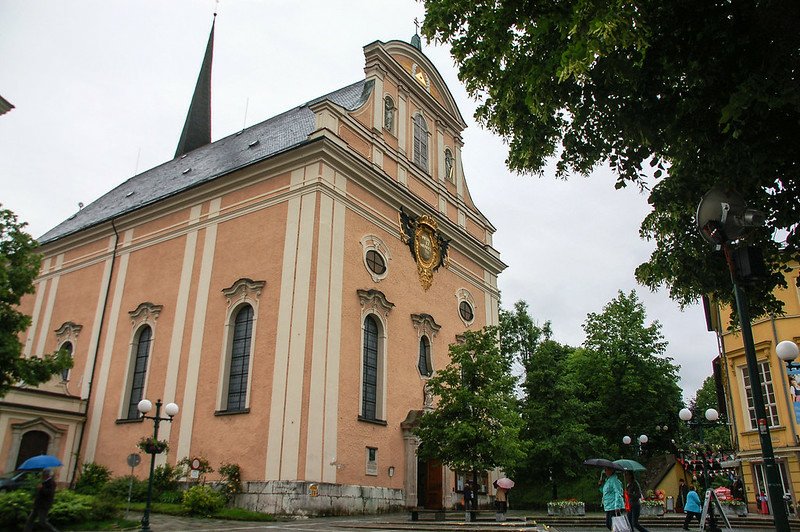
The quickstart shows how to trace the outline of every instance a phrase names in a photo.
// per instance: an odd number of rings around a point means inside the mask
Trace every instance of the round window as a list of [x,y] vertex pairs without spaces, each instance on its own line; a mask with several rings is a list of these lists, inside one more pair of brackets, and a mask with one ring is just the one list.
[[468,301],[462,301],[459,306],[459,312],[463,320],[467,322],[471,322],[474,317],[474,312],[472,307]]
[[385,260],[382,255],[375,250],[371,249],[366,252],[366,261],[367,265],[371,271],[377,275],[381,275],[386,272],[386,265]]

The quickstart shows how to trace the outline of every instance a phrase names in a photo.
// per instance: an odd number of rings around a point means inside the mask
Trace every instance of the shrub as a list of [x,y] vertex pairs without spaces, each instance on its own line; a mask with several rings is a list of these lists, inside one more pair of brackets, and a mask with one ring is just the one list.
[[56,524],[64,525],[78,523],[92,519],[93,504],[95,499],[92,495],[85,495],[79,494],[71,490],[60,490],[56,492],[54,503],[49,512],[49,520]]
[[33,499],[27,491],[23,490],[17,490],[9,492],[0,493],[0,529],[5,530],[14,530],[23,526],[32,508]]
[[204,485],[200,485],[192,487],[185,492],[183,498],[183,506],[190,515],[209,517],[224,507],[225,503],[224,497],[215,491],[211,487]]
[[183,492],[176,490],[162,491],[157,497],[158,502],[172,504],[181,504],[183,497]]
[[93,462],[83,463],[83,465],[80,476],[75,486],[75,491],[84,494],[98,494],[104,485],[108,482],[111,477],[111,470],[107,467]]
[[94,496],[92,503],[92,510],[91,519],[95,521],[104,521],[111,520],[121,515],[121,511],[115,502],[111,499],[99,496]]
[[119,501],[127,501],[129,493],[132,501],[142,501],[146,500],[147,492],[147,481],[137,479],[136,477],[129,475],[117,477],[107,483],[103,488],[101,492],[102,496]]
[[221,476],[221,490],[227,501],[230,502],[236,494],[241,492],[241,470],[239,464],[228,463],[224,463],[219,467],[219,472]]
[[183,468],[180,466],[172,466],[169,464],[165,464],[156,467],[153,476],[153,487],[154,493],[161,494],[159,493],[170,491],[177,491],[179,486],[179,481],[185,474]]

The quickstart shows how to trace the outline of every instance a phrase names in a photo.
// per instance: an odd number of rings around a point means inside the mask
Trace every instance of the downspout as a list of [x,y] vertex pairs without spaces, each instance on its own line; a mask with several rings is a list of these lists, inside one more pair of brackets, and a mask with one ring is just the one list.
[[101,315],[101,320],[99,324],[98,339],[95,349],[93,362],[86,401],[86,415],[82,424],[77,448],[75,452],[75,463],[69,487],[74,488],[84,439],[85,429],[88,419],[88,411],[92,396],[94,380],[100,347],[100,341],[104,325],[113,275],[119,239],[120,238],[112,217],[111,222],[111,226],[114,233],[114,242],[112,252],[111,263]]

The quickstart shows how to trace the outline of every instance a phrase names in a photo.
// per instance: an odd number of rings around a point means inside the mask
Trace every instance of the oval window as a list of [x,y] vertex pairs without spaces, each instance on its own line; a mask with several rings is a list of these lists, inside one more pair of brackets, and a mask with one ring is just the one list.
[[375,250],[371,249],[366,252],[366,261],[367,265],[371,271],[377,275],[382,275],[386,270],[386,264],[385,260],[382,255]]

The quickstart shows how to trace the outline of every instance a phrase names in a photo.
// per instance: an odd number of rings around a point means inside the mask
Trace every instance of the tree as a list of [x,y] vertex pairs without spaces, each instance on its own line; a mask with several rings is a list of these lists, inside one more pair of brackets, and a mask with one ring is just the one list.
[[[667,345],[662,336],[660,324],[656,321],[647,326],[645,309],[633,290],[627,295],[620,291],[617,297],[606,305],[601,313],[589,313],[583,326],[586,336],[582,349],[577,350],[568,358],[567,367],[577,381],[586,385],[576,388],[577,397],[589,407],[588,422],[594,434],[603,437],[609,446],[609,452],[622,453],[621,440],[626,434],[634,438],[642,433],[652,437],[646,448],[650,451],[670,449],[670,440],[676,429],[678,411],[682,408],[681,390],[678,384],[678,366],[674,365],[671,358],[664,356]],[[656,426],[668,426],[667,433],[656,433]]]
[[527,478],[540,484],[542,479],[550,478],[552,485],[552,499],[557,499],[557,486],[586,472],[581,462],[600,446],[600,440],[591,434],[588,426],[585,405],[578,400],[575,392],[573,379],[565,371],[565,361],[574,349],[551,339],[551,328],[549,320],[542,326],[537,325],[529,314],[527,303],[519,300],[511,311],[500,310],[501,350],[519,362],[523,369],[520,406],[523,423],[520,435],[526,449],[525,457],[511,469],[515,477],[524,483]]
[[[700,389],[698,389],[694,398],[689,404],[689,408],[692,412],[692,421],[698,421],[705,422],[705,412],[710,408],[720,411],[716,390],[716,383],[713,375],[705,379]],[[730,430],[724,423],[725,419],[720,419],[720,423],[711,427],[704,427],[703,432],[704,441],[708,446],[725,451],[732,450]]]
[[[549,159],[557,155],[556,176],[565,177],[572,171],[584,174],[607,162],[618,175],[617,188],[632,183],[647,189],[650,178],[656,180],[648,198],[653,210],[641,224],[641,236],[657,244],[649,260],[636,269],[637,280],[651,289],[667,285],[671,296],[683,306],[708,293],[733,307],[728,270],[722,255],[713,253],[694,227],[694,212],[701,197],[716,183],[737,189],[752,207],[767,213],[767,226],[750,234],[749,241],[761,248],[773,274],[750,289],[752,316],[780,311],[782,304],[771,294],[774,287],[787,285],[778,268],[800,255],[800,201],[800,152],[797,141],[797,125],[800,120],[800,94],[796,89],[798,64],[800,3],[783,0],[634,2],[586,0],[551,2],[542,0],[424,0],[426,11],[423,32],[428,39],[448,42],[468,92],[480,100],[475,119],[509,141],[508,167],[519,172],[542,174]],[[787,235],[783,243],[774,242],[772,234]]]
[[511,360],[500,352],[497,327],[487,327],[478,332],[466,331],[463,336],[463,342],[449,346],[450,362],[427,382],[438,401],[435,409],[424,414],[414,432],[421,440],[419,456],[424,459],[437,459],[455,471],[473,471],[473,479],[477,481],[477,472],[501,467],[508,469],[519,461],[523,454],[518,435],[521,423],[514,394],[515,379],[510,372]]
[[18,222],[17,216],[10,210],[0,208],[0,397],[4,396],[15,383],[21,381],[34,386],[47,381],[54,375],[72,366],[72,360],[66,352],[60,352],[39,357],[21,358],[22,348],[18,335],[27,329],[32,319],[17,310],[23,296],[34,291],[33,282],[39,271],[41,257],[35,253],[37,244],[31,236],[23,231],[26,224]]

